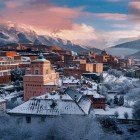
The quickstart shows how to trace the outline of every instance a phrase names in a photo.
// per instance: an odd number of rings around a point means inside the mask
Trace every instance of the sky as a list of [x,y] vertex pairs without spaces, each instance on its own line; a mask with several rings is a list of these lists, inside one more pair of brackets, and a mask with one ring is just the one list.
[[38,34],[45,35],[50,35],[56,37],[61,37],[59,38],[70,40],[75,43],[103,49],[107,47],[114,46],[114,45],[133,40],[140,39],[140,0],[0,0],[0,22],[1,24],[5,23],[14,25],[23,26],[35,30]]

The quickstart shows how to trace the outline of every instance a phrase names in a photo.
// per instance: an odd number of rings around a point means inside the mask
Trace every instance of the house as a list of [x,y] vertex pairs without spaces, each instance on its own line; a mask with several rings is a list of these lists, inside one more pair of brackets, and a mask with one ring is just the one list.
[[91,73],[97,73],[101,74],[103,71],[103,64],[101,63],[87,63],[83,61],[82,62],[78,67],[70,67],[64,68],[64,75],[67,76],[73,76],[79,78],[80,78],[83,73],[88,73],[86,72]]
[[77,79],[71,76],[72,77],[63,77],[62,80],[62,86],[72,88],[73,89],[77,87],[80,81],[80,79]]
[[69,88],[67,88],[64,93],[57,92],[53,92],[49,93],[36,97],[33,98],[24,103],[9,111],[8,112],[9,115],[13,116],[19,120],[19,119],[26,122],[26,123],[30,123],[33,121],[37,122],[36,121],[38,120],[43,121],[48,118],[46,117],[53,117],[71,115],[84,115],[82,116],[89,115],[90,113],[90,109],[91,103],[89,99],[82,94],[76,91]]
[[101,75],[97,73],[83,73],[82,76],[86,78],[91,79],[97,82],[100,82],[101,80]]
[[83,90],[80,91],[90,99],[92,103],[92,107],[95,109],[105,109],[106,105],[106,101],[105,97],[97,93],[97,90],[94,90],[90,88],[87,88]]

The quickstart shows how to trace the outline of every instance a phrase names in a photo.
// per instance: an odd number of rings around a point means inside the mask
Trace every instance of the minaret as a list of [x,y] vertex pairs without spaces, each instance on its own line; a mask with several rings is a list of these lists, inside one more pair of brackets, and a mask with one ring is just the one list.
[[[55,86],[53,89],[53,84],[51,83],[54,83],[54,86],[57,85],[59,76],[60,75],[51,69],[51,65],[50,61],[46,60],[43,55],[42,52],[37,59],[31,62],[30,68],[30,72],[27,72],[29,73],[25,75],[23,80],[24,82],[24,100],[26,101],[28,100],[32,97],[38,96],[46,93],[52,91],[57,88]],[[48,88],[49,84],[50,82],[51,84],[51,88]]]

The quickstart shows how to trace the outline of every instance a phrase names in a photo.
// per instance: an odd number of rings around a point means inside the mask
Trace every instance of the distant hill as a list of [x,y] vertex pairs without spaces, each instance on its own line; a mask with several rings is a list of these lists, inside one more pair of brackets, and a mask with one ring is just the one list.
[[140,59],[140,51],[138,52],[137,52],[133,54],[126,56],[132,58]]
[[[62,49],[64,49],[76,52],[78,53],[83,52],[88,52],[92,50],[92,51],[99,52],[100,50],[96,48],[93,48],[91,49],[86,46],[75,44],[70,41],[71,40],[66,40],[59,38],[49,36],[45,35],[39,35],[35,32],[29,29],[22,28],[16,27],[11,27],[7,25],[0,25],[0,47],[2,47],[9,44],[13,44],[13,46],[16,46],[14,45],[19,43],[26,44],[43,45],[47,46],[45,47],[52,46],[57,46],[61,48]],[[57,48],[56,48],[54,49],[59,49]]]
[[130,55],[136,53],[140,51],[140,39],[136,40],[133,41],[120,44],[106,49],[107,52],[113,55],[120,56],[125,56]]
[[101,49],[95,48],[90,48],[90,50],[96,53],[100,54],[102,51]]
[[124,43],[111,47],[112,48],[124,48],[133,49],[140,50],[140,39],[139,39],[137,40],[136,40]]

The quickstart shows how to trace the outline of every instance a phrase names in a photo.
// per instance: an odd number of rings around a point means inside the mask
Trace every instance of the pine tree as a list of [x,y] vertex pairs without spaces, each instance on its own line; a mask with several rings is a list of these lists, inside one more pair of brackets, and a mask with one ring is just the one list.
[[100,87],[101,86],[97,85],[97,93],[100,94]]
[[127,112],[124,113],[124,118],[127,119],[129,118],[127,117],[129,117]]
[[124,97],[122,96],[121,95],[118,101],[118,105],[121,106],[124,104]]
[[114,97],[114,104],[118,105],[118,98],[116,94]]
[[117,119],[119,116],[118,112],[116,110],[114,114]]

